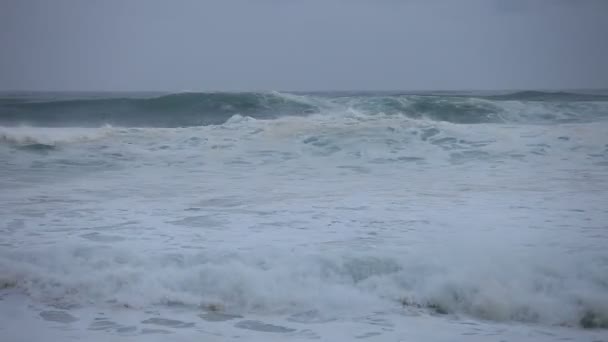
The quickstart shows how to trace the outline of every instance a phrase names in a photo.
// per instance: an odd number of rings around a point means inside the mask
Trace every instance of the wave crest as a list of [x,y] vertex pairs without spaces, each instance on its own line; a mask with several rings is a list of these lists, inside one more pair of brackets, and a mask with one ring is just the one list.
[[320,94],[293,94],[274,92],[258,93],[254,92],[234,93],[179,93],[147,98],[122,97],[61,99],[0,98],[0,124],[54,127],[74,126],[79,127],[98,127],[105,124],[126,127],[183,127],[222,124],[235,115],[247,116],[257,119],[272,119],[284,116],[298,116],[314,114],[343,113],[353,109],[365,115],[398,114],[411,118],[469,124],[480,123],[522,122],[527,123],[576,122],[587,122],[608,116],[608,96],[564,93],[522,92],[504,95],[487,96],[457,95],[412,95],[375,93],[353,94],[332,93]]
[[150,98],[106,98],[58,100],[29,102],[6,100],[0,103],[0,123],[39,126],[72,126],[97,127],[107,124],[115,126],[138,127],[173,127],[196,126],[224,123],[227,119],[237,114],[259,118],[273,118],[283,113],[296,114],[304,114],[318,111],[314,106],[292,98],[283,97],[278,93],[178,93]]

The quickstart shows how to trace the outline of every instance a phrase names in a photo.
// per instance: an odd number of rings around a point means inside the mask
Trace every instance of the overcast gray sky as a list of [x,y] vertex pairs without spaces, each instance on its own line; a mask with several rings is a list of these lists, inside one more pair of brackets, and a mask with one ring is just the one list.
[[608,88],[608,1],[598,0],[242,0],[0,0],[0,90],[152,90],[169,91],[192,90],[413,90]]

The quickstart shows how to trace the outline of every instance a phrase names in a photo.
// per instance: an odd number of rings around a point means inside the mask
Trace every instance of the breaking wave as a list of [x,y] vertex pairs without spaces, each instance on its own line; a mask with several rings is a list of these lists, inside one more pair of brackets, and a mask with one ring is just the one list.
[[245,255],[232,252],[212,254],[164,254],[146,257],[114,248],[71,247],[61,250],[40,250],[36,252],[1,252],[0,257],[0,287],[18,289],[43,302],[53,305],[115,305],[140,309],[156,305],[180,305],[196,307],[209,307],[231,313],[288,314],[316,311],[330,315],[346,311],[392,308],[396,310],[426,310],[439,314],[461,314],[488,320],[567,325],[589,328],[608,328],[608,301],[605,296],[608,286],[607,260],[575,265],[571,268],[559,267],[559,263],[543,264],[529,260],[518,264],[518,260],[497,267],[497,263],[458,264],[444,260],[435,264],[433,258],[413,259],[369,255],[337,256],[270,252],[262,255]]
[[260,119],[271,119],[283,116],[304,115],[319,113],[338,113],[350,110],[355,110],[367,115],[386,114],[459,123],[525,122],[530,123],[563,122],[585,122],[608,116],[608,96],[567,93],[550,93],[529,91],[503,95],[484,96],[470,95],[412,95],[373,93],[351,94],[338,93],[312,94],[291,94],[274,92],[214,93],[181,93],[145,98],[124,97],[61,99],[33,98],[5,97],[0,99],[0,125],[25,125],[51,127],[67,126],[98,127],[105,124],[127,127],[183,127],[222,124],[235,114]]
[[71,128],[67,127],[57,128],[25,127],[0,127],[0,145],[5,144],[20,147],[43,148],[52,148],[58,145],[98,139],[103,137],[111,130],[110,126],[96,128]]

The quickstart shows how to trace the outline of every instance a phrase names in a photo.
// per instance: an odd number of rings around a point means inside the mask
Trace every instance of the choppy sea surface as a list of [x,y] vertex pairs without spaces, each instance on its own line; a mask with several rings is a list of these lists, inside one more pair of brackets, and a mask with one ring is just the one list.
[[186,93],[170,94],[0,93],[0,341],[296,341],[608,341],[608,92],[433,93],[263,93]]

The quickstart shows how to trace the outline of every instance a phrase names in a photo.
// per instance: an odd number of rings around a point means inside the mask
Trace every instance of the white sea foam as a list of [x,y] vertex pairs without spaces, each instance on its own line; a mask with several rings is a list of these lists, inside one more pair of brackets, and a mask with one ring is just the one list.
[[36,127],[21,126],[17,127],[0,127],[0,143],[14,144],[19,146],[36,144],[53,146],[62,144],[79,142],[99,139],[105,136],[111,131],[111,127],[107,126],[99,128],[68,128],[62,127],[58,128]]
[[1,253],[0,266],[4,271],[0,280],[3,286],[21,290],[40,302],[55,305],[94,305],[100,308],[122,306],[144,309],[157,305],[178,304],[202,308],[214,306],[231,313],[246,314],[296,314],[313,310],[332,316],[363,314],[375,311],[408,311],[421,308],[491,320],[580,326],[583,319],[591,314],[599,324],[608,325],[608,302],[606,298],[608,266],[605,260],[573,260],[561,257],[549,260],[541,254],[524,257],[481,253],[464,257],[460,255],[425,255],[421,253],[401,257],[367,253],[341,253],[308,254],[300,252],[238,253],[166,253],[146,256],[121,248],[79,247],[65,246],[61,249],[45,248],[26,252]]
[[[2,128],[8,148],[1,149],[3,164],[2,175],[19,182],[15,191],[0,191],[0,296],[0,313],[11,322],[10,308],[19,307],[24,321],[71,326],[79,338],[103,338],[102,330],[124,339],[144,338],[151,326],[192,341],[200,331],[211,331],[221,340],[240,334],[249,340],[270,338],[270,331],[285,339],[312,338],[348,340],[365,335],[372,340],[393,341],[402,339],[447,340],[455,336],[483,340],[481,334],[496,334],[506,340],[598,339],[606,330],[583,331],[581,327],[605,327],[608,323],[608,273],[606,196],[608,192],[608,127],[603,121],[540,125],[487,123],[467,125],[389,114],[369,115],[354,107],[328,113],[263,120],[237,115],[221,125],[179,128],[114,128],[82,129]],[[35,143],[64,146],[38,155],[11,146]],[[0,323],[0,328],[15,333],[16,324]]]

